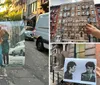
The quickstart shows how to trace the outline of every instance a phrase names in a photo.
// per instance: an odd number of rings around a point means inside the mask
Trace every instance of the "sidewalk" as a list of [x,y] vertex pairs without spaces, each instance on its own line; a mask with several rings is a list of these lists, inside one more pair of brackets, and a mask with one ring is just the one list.
[[[58,81],[57,75],[58,71],[55,71],[54,76],[54,84],[53,81],[53,72],[50,72],[50,85],[57,85],[57,79]],[[63,76],[62,72],[63,73],[60,69],[59,74],[59,83],[63,78],[62,74]]]
[[1,75],[0,80],[0,85],[44,85],[41,81],[32,74],[30,73],[32,72],[22,67],[9,67],[11,66],[8,67],[0,68],[0,77]]
[[9,85],[7,78],[7,75],[5,73],[5,68],[1,67],[0,68],[0,85]]

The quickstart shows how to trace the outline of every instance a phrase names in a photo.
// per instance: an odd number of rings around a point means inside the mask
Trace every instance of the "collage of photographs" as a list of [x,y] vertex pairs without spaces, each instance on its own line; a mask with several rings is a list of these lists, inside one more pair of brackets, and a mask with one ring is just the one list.
[[100,0],[0,0],[0,85],[100,85]]

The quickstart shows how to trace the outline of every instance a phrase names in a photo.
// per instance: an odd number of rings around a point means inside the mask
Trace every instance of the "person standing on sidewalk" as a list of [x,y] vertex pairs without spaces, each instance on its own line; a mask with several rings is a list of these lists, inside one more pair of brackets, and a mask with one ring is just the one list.
[[[4,29],[4,34],[2,38],[3,39],[2,46],[2,51],[4,64],[10,64],[9,63],[9,44],[8,39],[9,41],[9,35],[7,31],[5,30]],[[7,62],[8,63],[6,63],[6,62]]]
[[1,28],[0,26],[0,65],[3,66],[3,64],[2,59],[3,61],[2,54],[2,45],[3,39],[2,38],[4,34],[4,32]]

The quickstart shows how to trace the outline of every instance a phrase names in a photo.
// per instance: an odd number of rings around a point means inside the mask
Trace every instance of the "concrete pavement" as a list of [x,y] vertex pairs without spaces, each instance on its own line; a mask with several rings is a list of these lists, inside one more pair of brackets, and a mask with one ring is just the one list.
[[[18,58],[18,56],[13,56],[15,57],[10,58],[10,65],[6,67],[2,67],[2,69],[0,66],[0,85],[49,85],[49,78],[48,63],[48,58],[49,60],[48,54],[48,50],[45,50],[45,52],[41,52],[36,49],[35,42],[26,41],[25,45],[26,49],[25,48],[26,52],[25,59],[25,65],[24,66],[20,66],[23,65],[23,61],[24,59],[21,60],[20,58],[21,58],[23,57]],[[20,65],[19,66],[19,62],[22,62]],[[18,65],[15,64],[18,63]],[[16,59],[17,57],[18,59]]]
[[25,60],[25,64],[26,68],[30,69],[34,72],[32,72],[40,81],[44,83],[44,85],[49,85],[49,80],[48,82],[49,78],[49,72],[48,68],[49,70],[48,66],[49,68],[48,62],[49,58],[48,51],[47,49],[43,49],[46,51],[42,52],[38,51],[36,48],[36,43],[31,41],[26,41],[25,44],[25,58],[26,56]]
[[44,85],[38,78],[31,73],[31,70],[27,69],[23,67],[13,67],[7,66],[9,67],[0,68],[0,85]]

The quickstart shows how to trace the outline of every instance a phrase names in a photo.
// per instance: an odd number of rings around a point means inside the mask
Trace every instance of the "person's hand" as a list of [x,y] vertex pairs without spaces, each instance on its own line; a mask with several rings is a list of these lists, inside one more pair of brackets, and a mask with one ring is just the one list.
[[94,34],[96,32],[97,28],[90,24],[86,24],[86,33],[90,34]]
[[100,38],[100,30],[97,29],[97,28],[90,24],[86,24],[86,32],[87,34],[91,34],[96,37],[99,38]]

